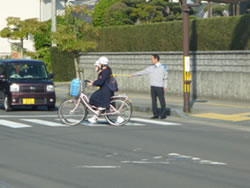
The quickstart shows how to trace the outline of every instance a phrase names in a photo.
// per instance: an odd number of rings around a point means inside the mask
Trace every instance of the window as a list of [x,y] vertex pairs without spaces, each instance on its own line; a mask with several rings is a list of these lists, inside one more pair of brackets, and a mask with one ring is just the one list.
[[8,77],[11,79],[47,79],[48,77],[48,75],[44,64],[40,63],[35,63],[35,62],[33,63],[10,63],[8,66]]

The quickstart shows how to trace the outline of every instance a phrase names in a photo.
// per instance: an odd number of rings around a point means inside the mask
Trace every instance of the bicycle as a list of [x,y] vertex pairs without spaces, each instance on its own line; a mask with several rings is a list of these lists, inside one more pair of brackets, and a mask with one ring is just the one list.
[[98,118],[100,117],[104,117],[109,124],[116,126],[122,126],[126,124],[130,119],[132,115],[132,105],[127,96],[124,96],[120,95],[111,97],[110,106],[109,110],[101,110],[97,108],[99,107],[92,106],[89,104],[89,100],[85,92],[86,87],[87,88],[89,80],[83,80],[85,81],[81,81],[81,91],[78,97],[74,97],[65,101],[59,106],[58,113],[59,119],[64,123],[71,126],[80,124],[82,121],[86,119],[88,112],[88,110],[94,113]]

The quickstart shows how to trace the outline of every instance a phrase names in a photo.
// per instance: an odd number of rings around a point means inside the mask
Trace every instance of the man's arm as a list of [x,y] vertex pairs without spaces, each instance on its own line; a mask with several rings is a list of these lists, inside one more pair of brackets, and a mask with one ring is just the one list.
[[143,70],[130,75],[130,77],[142,76],[143,75],[149,74],[152,70],[152,66],[149,67]]

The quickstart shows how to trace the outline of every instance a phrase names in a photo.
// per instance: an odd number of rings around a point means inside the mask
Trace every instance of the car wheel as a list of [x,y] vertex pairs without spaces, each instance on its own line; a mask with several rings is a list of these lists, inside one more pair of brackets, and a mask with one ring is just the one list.
[[4,102],[4,108],[6,112],[13,110],[12,109],[10,104],[9,103],[8,97],[6,96],[5,95]]

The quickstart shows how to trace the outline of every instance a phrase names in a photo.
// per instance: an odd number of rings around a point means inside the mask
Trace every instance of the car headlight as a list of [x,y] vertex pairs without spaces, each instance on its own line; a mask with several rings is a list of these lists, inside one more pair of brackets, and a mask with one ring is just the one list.
[[20,90],[20,89],[19,85],[15,84],[11,84],[10,87],[10,92],[19,92]]
[[47,85],[47,89],[46,87],[47,92],[54,92],[55,90],[54,85]]

